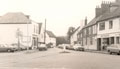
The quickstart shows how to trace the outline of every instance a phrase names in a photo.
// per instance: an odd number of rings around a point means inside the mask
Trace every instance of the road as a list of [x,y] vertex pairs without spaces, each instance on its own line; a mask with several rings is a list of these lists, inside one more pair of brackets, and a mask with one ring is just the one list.
[[63,51],[61,49],[53,48],[54,49],[50,49],[47,51],[38,51],[31,53],[22,52],[10,53],[0,53],[0,69],[120,69],[120,56],[116,55],[103,54],[97,53],[86,52],[72,51],[67,51],[70,53],[59,53]]

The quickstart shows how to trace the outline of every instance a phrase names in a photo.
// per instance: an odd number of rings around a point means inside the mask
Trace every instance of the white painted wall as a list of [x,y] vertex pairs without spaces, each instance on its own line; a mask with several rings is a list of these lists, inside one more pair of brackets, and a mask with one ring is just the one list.
[[39,36],[38,35],[39,31],[39,27],[37,23],[33,22],[30,24],[28,24],[28,33],[27,30],[27,24],[0,24],[0,44],[7,44],[18,43],[18,39],[16,35],[17,31],[18,28],[22,33],[22,36],[20,38],[20,43],[27,46],[27,36],[29,36],[28,40],[29,38],[29,46],[33,45],[32,44],[32,37],[35,37],[33,35]]
[[40,33],[39,38],[39,42],[44,42],[44,34],[45,28],[44,24],[42,24]]
[[83,28],[80,27],[70,38],[71,41],[70,42],[71,45],[74,45],[74,41],[77,41],[77,36],[78,32]]
[[48,34],[46,34],[46,44],[51,43],[53,43],[53,46],[56,46],[56,38],[51,37],[50,38]]
[[[0,24],[0,44],[8,44],[17,43],[18,42],[18,38],[16,36],[17,29],[19,28],[22,33],[23,36],[26,37],[27,36],[27,24]],[[32,24],[29,24],[28,26],[29,30],[29,34],[30,38],[31,39],[29,44],[31,45],[32,41],[32,31],[33,33],[32,27],[33,29]],[[20,38],[21,42],[21,43],[26,44],[26,43],[22,41],[26,39],[26,38],[25,39],[21,38]]]
[[99,28],[99,22],[98,25],[98,29],[97,27],[98,35],[102,34],[113,33],[120,32],[120,18],[111,19],[113,20],[113,28],[111,29],[109,29],[109,20],[105,21],[105,30],[101,30],[100,32]]

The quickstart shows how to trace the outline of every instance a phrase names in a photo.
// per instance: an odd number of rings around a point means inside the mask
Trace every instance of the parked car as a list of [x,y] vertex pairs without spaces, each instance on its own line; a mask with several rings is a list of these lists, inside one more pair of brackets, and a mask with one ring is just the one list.
[[21,45],[20,44],[20,49],[21,51],[26,50],[27,50],[27,46]]
[[39,51],[47,50],[47,46],[44,44],[39,44],[38,47]]
[[84,47],[79,44],[76,44],[73,46],[74,50],[79,51],[84,51]]
[[74,50],[73,46],[69,45],[70,46],[66,46],[66,49],[70,50]]
[[120,55],[120,45],[118,44],[114,44],[112,45],[111,45],[107,47],[107,51],[111,54],[114,53],[118,53],[116,54]]
[[12,52],[16,51],[16,48],[11,45],[4,44],[0,44],[0,52]]
[[58,48],[63,49],[63,47],[64,49],[63,44],[59,44],[58,47]]

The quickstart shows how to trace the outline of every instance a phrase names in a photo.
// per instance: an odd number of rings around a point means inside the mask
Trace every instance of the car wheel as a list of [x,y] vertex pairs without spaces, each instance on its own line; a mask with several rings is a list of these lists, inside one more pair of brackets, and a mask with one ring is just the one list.
[[81,50],[84,51],[84,49]]
[[112,52],[108,52],[111,54],[112,54]]
[[7,52],[11,52],[10,48],[9,50],[8,48]]
[[120,55],[120,50],[119,53],[116,54]]

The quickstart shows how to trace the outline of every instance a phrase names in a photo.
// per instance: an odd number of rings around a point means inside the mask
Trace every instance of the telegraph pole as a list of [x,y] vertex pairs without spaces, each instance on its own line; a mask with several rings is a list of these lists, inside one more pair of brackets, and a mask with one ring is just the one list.
[[44,42],[46,45],[46,18],[45,20],[45,24],[44,35]]

